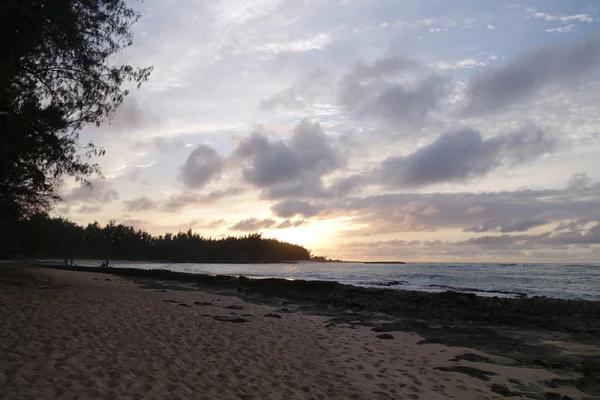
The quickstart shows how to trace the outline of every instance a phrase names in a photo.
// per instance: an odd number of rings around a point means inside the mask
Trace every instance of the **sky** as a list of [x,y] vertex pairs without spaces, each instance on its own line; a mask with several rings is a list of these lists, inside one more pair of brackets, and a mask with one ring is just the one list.
[[94,179],[89,189],[66,180],[55,213],[82,224],[112,220],[157,234],[192,229],[209,238],[254,232],[306,246],[318,255],[349,260],[524,262],[598,262],[600,258],[600,96],[600,2],[580,0],[221,0],[201,1],[147,0],[133,5],[142,14],[134,29],[134,44],[117,57],[114,62],[155,68],[148,82],[128,96],[110,124],[85,128],[80,137],[106,149],[106,155],[98,160],[105,179]]

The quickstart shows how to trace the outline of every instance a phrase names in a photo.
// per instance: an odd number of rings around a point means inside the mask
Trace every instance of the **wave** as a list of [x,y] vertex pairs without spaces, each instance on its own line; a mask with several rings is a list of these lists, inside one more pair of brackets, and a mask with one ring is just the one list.
[[404,285],[410,283],[407,281],[394,280],[390,281],[371,281],[354,283],[357,285],[374,286],[387,287]]
[[464,287],[459,287],[448,285],[437,285],[433,284],[431,285],[427,285],[427,287],[442,289],[453,291],[465,292],[482,293],[494,293],[506,295],[513,295],[519,297],[526,297],[527,293],[513,291],[509,291],[492,289],[483,289]]

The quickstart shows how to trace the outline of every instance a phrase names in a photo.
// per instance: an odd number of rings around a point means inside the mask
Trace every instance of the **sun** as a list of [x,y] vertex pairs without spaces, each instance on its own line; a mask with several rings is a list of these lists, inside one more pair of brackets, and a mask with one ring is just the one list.
[[336,233],[343,229],[343,221],[329,220],[325,221],[315,221],[305,226],[280,229],[264,230],[263,237],[274,238],[283,241],[303,246],[309,249],[322,248],[329,248],[334,246]]

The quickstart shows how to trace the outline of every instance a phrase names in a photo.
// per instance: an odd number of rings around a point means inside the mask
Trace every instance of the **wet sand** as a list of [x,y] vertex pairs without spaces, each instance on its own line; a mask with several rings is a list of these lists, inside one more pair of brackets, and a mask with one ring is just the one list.
[[[335,321],[329,316],[309,315],[286,308],[289,304],[269,305],[246,302],[239,298],[200,291],[163,289],[159,286],[142,290],[135,282],[110,275],[19,266],[0,265],[0,390],[3,399],[88,399],[447,399],[476,399],[521,398],[524,390],[544,398],[564,398],[582,399],[588,396],[577,388],[560,383],[576,378],[573,374],[554,369],[517,366],[514,360],[463,347],[421,342],[424,338],[415,333],[398,331],[387,333],[377,332],[348,318]],[[551,345],[573,354],[583,350],[577,344],[555,341]],[[584,351],[600,351],[599,347],[588,344]]]

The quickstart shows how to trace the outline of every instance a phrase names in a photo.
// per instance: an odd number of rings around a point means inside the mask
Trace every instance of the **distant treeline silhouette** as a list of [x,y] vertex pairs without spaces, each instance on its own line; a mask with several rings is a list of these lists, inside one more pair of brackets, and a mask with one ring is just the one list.
[[263,238],[261,234],[251,234],[239,237],[207,238],[189,230],[175,234],[168,233],[156,237],[147,232],[112,221],[103,227],[96,222],[83,227],[63,218],[52,218],[42,214],[37,214],[12,224],[3,224],[0,228],[0,256],[7,257],[21,256],[76,259],[81,258],[107,259],[148,260],[176,262],[272,262],[306,260],[310,260],[310,251],[301,246],[272,239]]

